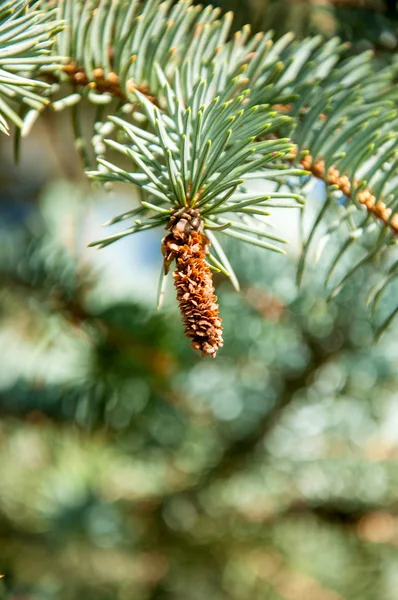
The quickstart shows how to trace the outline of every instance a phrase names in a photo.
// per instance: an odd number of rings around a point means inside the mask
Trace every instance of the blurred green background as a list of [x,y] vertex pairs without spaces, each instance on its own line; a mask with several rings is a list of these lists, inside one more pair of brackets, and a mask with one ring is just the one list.
[[[309,267],[301,290],[295,286],[298,246],[294,240],[288,257],[271,256],[249,246],[230,246],[233,265],[243,285],[239,295],[222,276],[216,280],[225,331],[225,346],[215,361],[199,359],[185,340],[171,285],[164,310],[156,312],[156,291],[161,260],[159,245],[163,232],[141,234],[99,252],[85,246],[100,235],[99,225],[134,202],[134,192],[125,187],[110,192],[88,186],[74,149],[68,115],[48,113],[23,144],[20,166],[13,163],[11,141],[0,137],[0,574],[0,598],[16,600],[392,600],[398,599],[398,327],[395,322],[376,346],[366,301],[365,283],[376,280],[377,265],[357,272],[334,302],[326,304],[321,264]],[[360,2],[225,0],[218,4],[237,11],[237,24],[251,20],[255,28],[272,27],[280,34],[293,28],[298,35],[335,33],[352,42],[353,52],[371,46],[383,60],[394,60],[398,40],[395,2]],[[295,241],[298,218],[290,213],[278,218]],[[312,188],[310,205],[323,201],[321,184]]]

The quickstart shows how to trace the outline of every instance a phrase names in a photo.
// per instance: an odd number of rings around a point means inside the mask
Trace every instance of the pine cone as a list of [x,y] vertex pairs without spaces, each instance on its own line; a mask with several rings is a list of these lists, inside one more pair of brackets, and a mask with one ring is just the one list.
[[173,274],[180,310],[185,328],[185,335],[192,339],[191,346],[196,350],[200,350],[202,356],[210,355],[214,358],[218,350],[223,344],[221,318],[212,280],[212,273],[204,258],[208,253],[209,242],[203,231],[203,224],[198,210],[184,207],[173,214],[167,228],[171,231],[164,239],[162,243],[162,249],[165,259],[165,267],[166,273],[172,261],[176,260],[176,267]]

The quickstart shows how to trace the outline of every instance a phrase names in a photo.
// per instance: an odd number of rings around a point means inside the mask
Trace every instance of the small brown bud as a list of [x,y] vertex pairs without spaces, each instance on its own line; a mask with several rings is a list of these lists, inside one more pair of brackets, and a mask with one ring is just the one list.
[[95,70],[94,68],[93,74],[94,78],[99,79],[103,79],[104,77],[104,70],[101,68],[96,68]]
[[116,73],[112,72],[111,72],[108,74],[107,81],[113,85],[118,85],[119,83],[119,77]]

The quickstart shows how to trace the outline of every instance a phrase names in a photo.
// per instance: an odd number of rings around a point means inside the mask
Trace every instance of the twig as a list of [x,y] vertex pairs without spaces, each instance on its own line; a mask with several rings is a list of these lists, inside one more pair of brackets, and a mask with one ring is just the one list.
[[[303,157],[300,161],[301,166],[306,170],[310,171],[314,176],[330,185],[335,185],[348,197],[352,197],[353,193],[350,181],[347,175],[341,175],[339,171],[334,167],[329,168],[326,175],[324,160],[318,159],[314,161],[312,155],[308,155]],[[378,201],[369,189],[365,188],[356,194],[359,203],[366,207],[369,213],[382,222],[391,228],[394,234],[398,234],[398,213],[387,207],[383,201]],[[354,186],[354,191],[359,185],[359,181],[355,179]]]

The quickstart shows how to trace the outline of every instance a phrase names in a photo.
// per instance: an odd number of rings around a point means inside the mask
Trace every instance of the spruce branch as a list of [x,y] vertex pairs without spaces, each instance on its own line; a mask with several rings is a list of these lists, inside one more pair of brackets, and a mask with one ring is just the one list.
[[[289,117],[280,117],[266,105],[250,106],[250,90],[245,90],[234,100],[222,101],[221,97],[212,98],[212,82],[201,79],[193,90],[186,109],[178,99],[179,82],[184,83],[184,76],[176,77],[177,85],[171,86],[158,66],[158,77],[163,83],[167,110],[161,111],[139,91],[134,91],[142,111],[151,127],[144,130],[118,117],[110,117],[110,121],[118,127],[121,134],[120,141],[108,138],[104,140],[109,147],[132,161],[134,169],[129,172],[104,159],[99,159],[101,170],[88,173],[90,177],[103,182],[110,181],[132,182],[144,189],[148,199],[141,202],[141,208],[113,219],[112,223],[134,218],[134,225],[126,230],[90,244],[103,247],[127,235],[159,226],[166,227],[170,232],[162,243],[166,274],[171,263],[176,262],[174,277],[180,308],[188,337],[192,338],[193,348],[214,357],[222,342],[222,331],[210,268],[205,260],[211,246],[206,231],[217,229],[233,237],[271,250],[282,251],[279,247],[264,240],[286,242],[267,230],[260,217],[248,214],[247,209],[264,207],[269,200],[284,197],[298,203],[303,201],[297,194],[270,193],[265,196],[254,196],[244,190],[243,185],[247,176],[252,173],[264,177],[264,166],[277,167],[283,156],[292,152],[294,147],[287,138],[258,140],[266,132],[271,132],[277,123],[288,121]],[[211,257],[212,263],[229,276],[229,265],[217,249],[218,258]],[[240,83],[236,78],[231,83],[234,88]]]
[[51,68],[55,61],[57,66],[66,58],[51,55],[51,48],[53,44],[55,35],[62,27],[60,22],[56,20],[54,11],[43,10],[43,4],[38,0],[30,7],[27,0],[8,0],[0,5],[0,131],[9,134],[9,120],[17,127],[24,129],[23,112],[29,111],[26,123],[30,125],[38,113],[51,101],[42,93],[51,90],[51,86],[37,77],[39,72],[45,64]]
[[[318,37],[297,43],[289,33],[274,44],[269,34],[259,34],[250,39],[248,26],[228,40],[231,18],[230,12],[221,19],[218,9],[193,7],[190,2],[184,1],[173,4],[152,0],[143,3],[127,1],[82,3],[78,0],[63,0],[57,7],[57,16],[69,23],[68,31],[61,32],[57,38],[57,50],[71,56],[71,62],[61,70],[70,77],[73,86],[95,103],[101,101],[101,95],[118,97],[124,103],[135,102],[134,93],[137,89],[160,107],[163,82],[158,76],[158,63],[163,70],[166,82],[173,77],[177,66],[183,71],[185,84],[179,91],[179,100],[186,103],[188,92],[203,77],[208,77],[213,71],[214,95],[223,90],[224,100],[235,91],[225,83],[241,73],[250,84],[253,103],[269,102],[295,117],[291,128],[284,128],[300,148],[308,148],[315,160],[329,157],[319,155],[319,143],[313,149],[311,140],[330,138],[330,119],[319,128],[315,119],[322,109],[341,120],[346,118],[344,110],[357,103],[365,109],[376,109],[373,99],[392,94],[388,83],[392,75],[389,70],[376,74],[372,73],[371,56],[367,53],[347,60],[336,70],[332,68],[341,58],[345,48],[336,38],[325,43]],[[300,92],[295,102],[287,103],[288,96],[294,99],[295,88]],[[48,0],[47,6],[54,6],[54,2]],[[384,116],[389,109],[384,106]]]
[[[398,204],[393,202],[392,207],[388,207],[383,201],[377,201],[374,194],[358,180],[354,180],[354,186],[352,190],[350,181],[347,175],[341,175],[336,168],[330,166],[326,174],[325,167],[325,162],[321,160],[314,161],[310,155],[306,155],[301,159],[300,164],[304,169],[309,171],[316,177],[329,185],[336,186],[343,194],[349,198],[356,196],[359,203],[365,207],[369,214],[382,221],[386,226],[390,227],[394,234],[398,234]],[[392,170],[398,170],[398,161],[394,160]]]
[[[274,43],[269,34],[259,34],[250,39],[248,26],[228,40],[231,18],[230,12],[221,19],[218,9],[194,7],[185,1],[174,4],[152,0],[143,3],[119,1],[90,4],[71,0],[65,0],[58,5],[58,17],[69,21],[69,32],[61,32],[57,39],[57,50],[71,56],[71,62],[62,69],[78,92],[93,102],[101,102],[101,95],[118,97],[124,104],[135,103],[135,89],[147,96],[150,101],[161,108],[164,83],[158,75],[158,64],[163,71],[166,82],[174,77],[178,67],[184,75],[184,84],[178,89],[179,99],[185,106],[191,89],[203,78],[213,77],[214,96],[222,90],[223,100],[238,92],[229,82],[242,73],[251,88],[252,104],[268,102],[294,117],[291,127],[284,126],[280,133],[291,137],[300,149],[307,148],[315,160],[331,161],[321,143],[332,139],[331,135],[346,120],[353,107],[361,108],[361,121],[353,136],[337,137],[339,147],[349,143],[356,151],[355,144],[367,116],[380,126],[391,115],[386,102],[381,106],[380,100],[394,95],[391,87],[392,69],[375,74],[372,70],[372,61],[369,52],[344,61],[337,70],[333,67],[343,56],[346,47],[335,38],[325,43],[318,37],[298,42],[289,34]],[[333,163],[327,166],[337,169],[342,177],[350,175],[340,168]],[[369,129],[370,138],[363,137],[361,144],[367,148],[373,134]],[[317,116],[327,117],[318,124]],[[360,169],[363,161],[355,165]]]
[[[344,194],[352,206],[366,206],[369,219],[384,224],[373,250],[382,250],[392,245],[384,230],[397,231],[397,175],[396,142],[398,134],[396,67],[375,71],[371,52],[347,58],[347,46],[334,37],[326,42],[319,36],[298,41],[290,33],[275,41],[269,32],[251,36],[249,25],[231,36],[232,13],[221,15],[219,8],[193,6],[191,0],[89,0],[41,0],[30,7],[26,0],[9,0],[0,14],[0,69],[4,64],[5,77],[0,70],[0,130],[6,131],[5,116],[27,133],[43,105],[49,102],[55,90],[60,97],[52,103],[54,110],[72,109],[80,149],[84,143],[79,126],[81,106],[87,101],[96,107],[96,122],[92,143],[99,167],[88,176],[103,182],[121,181],[139,186],[144,195],[139,208],[114,218],[111,222],[133,221],[128,229],[90,244],[104,247],[128,235],[158,227],[168,227],[180,210],[199,212],[200,228],[191,232],[205,236],[199,244],[204,266],[206,255],[213,268],[230,276],[232,283],[239,285],[217,236],[228,236],[272,251],[283,252],[284,238],[268,231],[268,208],[302,208],[300,175],[313,174]],[[268,181],[272,191],[265,196],[251,195],[244,183],[253,180]],[[2,44],[11,30],[24,41],[5,47],[6,63],[2,62]],[[350,240],[358,239],[371,225],[366,219],[357,231],[345,216],[343,221],[351,227]],[[9,99],[23,102],[31,110],[18,113],[10,105]],[[315,227],[326,218],[330,201],[320,213]],[[105,153],[105,147],[120,156],[117,160]],[[337,254],[340,258],[352,242],[347,242]],[[127,171],[123,166],[127,160],[133,166]],[[178,263],[178,252],[172,258]]]

